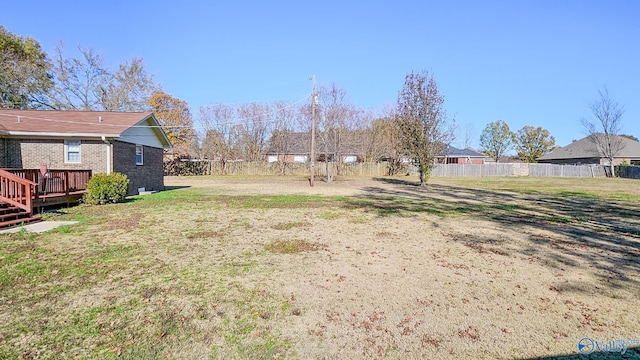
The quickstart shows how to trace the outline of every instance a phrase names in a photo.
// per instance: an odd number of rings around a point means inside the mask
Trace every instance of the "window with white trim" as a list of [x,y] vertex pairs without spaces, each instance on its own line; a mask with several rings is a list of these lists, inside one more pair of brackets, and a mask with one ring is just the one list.
[[136,165],[143,165],[143,145],[136,145]]
[[81,163],[81,140],[64,140],[64,163]]

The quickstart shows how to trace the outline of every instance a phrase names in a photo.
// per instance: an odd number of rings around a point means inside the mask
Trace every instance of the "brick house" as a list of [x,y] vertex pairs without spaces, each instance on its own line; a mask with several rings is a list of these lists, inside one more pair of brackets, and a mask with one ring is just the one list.
[[[570,144],[559,148],[550,153],[541,157],[536,161],[539,163],[546,163],[571,165],[594,164],[609,165],[609,161],[604,154],[601,153],[592,135],[590,135],[579,140],[575,140]],[[640,142],[621,136],[615,136],[614,140],[619,150],[613,160],[615,166],[623,162],[632,165],[640,165]]]
[[[264,161],[270,163],[274,163],[280,161],[287,163],[307,163],[310,159],[310,133],[292,132],[282,142],[280,148],[272,144],[265,150]],[[325,147],[322,143],[321,139],[318,135],[316,150],[316,161],[325,162],[325,151],[328,152],[327,156],[330,162],[339,160],[334,158],[335,151],[334,146],[330,143]],[[351,145],[349,146],[343,146],[340,156],[343,163],[352,163],[362,160],[363,156],[356,148],[356,146]]]
[[163,190],[163,150],[171,146],[169,140],[152,113],[142,112],[49,111],[29,110],[0,110],[0,168],[19,169],[38,169],[45,163],[48,169],[69,170],[91,170],[93,174],[119,172],[127,175],[130,181],[128,192],[132,196],[138,193],[138,189],[143,187],[147,190]]
[[486,159],[489,157],[486,155],[475,151],[471,149],[459,149],[452,146],[448,146],[443,156],[439,156],[435,159],[437,163],[450,164],[484,164]]

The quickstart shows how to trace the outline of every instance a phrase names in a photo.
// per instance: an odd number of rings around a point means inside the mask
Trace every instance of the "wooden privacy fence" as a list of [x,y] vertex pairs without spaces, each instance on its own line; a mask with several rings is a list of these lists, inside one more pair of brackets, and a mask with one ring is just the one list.
[[[432,169],[431,177],[480,177],[493,176],[497,177],[510,176],[563,177],[581,177],[585,178],[606,177],[605,166],[601,165],[566,165],[527,163],[500,163],[496,164],[438,164]],[[278,163],[234,161],[226,163],[226,175],[266,176],[282,174]],[[180,164],[173,163],[169,165],[165,164],[165,175],[222,175],[222,165],[220,161],[200,160],[196,161],[183,161],[183,167],[191,170],[183,174],[179,172]],[[388,175],[388,164],[384,162],[375,163],[364,162],[362,163],[350,163],[344,164],[342,175],[347,176],[366,176],[371,177]],[[303,176],[309,176],[309,163],[288,163],[285,167],[284,175]],[[315,167],[315,175],[322,177],[327,176],[327,170],[333,175],[338,175],[336,163],[329,163],[328,169],[326,163],[318,162]],[[413,175],[417,175],[417,168],[413,165],[409,171]],[[198,169],[198,173],[192,173],[193,169]]]
[[584,178],[601,177],[606,177],[605,166],[601,165],[567,165],[549,164],[527,163],[501,163],[496,164],[437,164],[430,175],[434,176],[467,177],[496,176],[523,176],[546,177],[580,177]]
[[623,178],[640,179],[640,166],[617,166],[616,169],[616,173],[617,173],[619,177]]

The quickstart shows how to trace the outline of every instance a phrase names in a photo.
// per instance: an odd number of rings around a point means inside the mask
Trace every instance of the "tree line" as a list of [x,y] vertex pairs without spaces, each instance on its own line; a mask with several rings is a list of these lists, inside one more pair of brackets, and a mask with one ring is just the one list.
[[[14,35],[0,25],[0,108],[68,110],[121,111],[152,111],[173,145],[172,153],[177,158],[191,157],[221,160],[224,169],[227,162],[240,159],[251,161],[263,160],[267,153],[275,158],[283,175],[291,154],[306,156],[310,153],[311,123],[317,122],[317,159],[326,163],[335,162],[338,176],[343,171],[345,155],[356,153],[361,161],[389,161],[390,175],[400,172],[409,160],[419,169],[421,184],[425,184],[436,159],[444,155],[448,147],[456,139],[455,132],[461,129],[447,114],[444,106],[445,98],[432,74],[425,71],[407,73],[395,104],[376,112],[359,108],[349,101],[348,92],[334,84],[322,87],[306,101],[300,103],[279,101],[269,103],[213,104],[200,107],[195,124],[187,102],[164,92],[145,68],[143,60],[136,57],[113,68],[109,68],[103,56],[88,48],[79,48],[77,56],[67,56],[61,42],[50,55],[44,53],[35,39]],[[554,137],[543,127],[526,126],[513,133],[505,121],[499,120],[486,125],[480,137],[480,151],[497,161],[513,147],[522,161],[532,162],[556,148]],[[466,149],[473,142],[472,129],[467,125],[462,140]],[[585,122],[595,134],[599,128],[592,122]],[[603,107],[591,104],[594,114]]]
[[164,92],[151,74],[147,71],[142,58],[134,58],[125,61],[114,68],[107,66],[105,57],[90,48],[78,48],[76,56],[71,56],[66,53],[63,42],[59,43],[51,54],[44,53],[36,39],[14,35],[0,25],[0,108],[53,110],[98,111],[152,111],[163,127],[169,139],[179,152],[186,152],[195,134],[193,120],[187,103]]

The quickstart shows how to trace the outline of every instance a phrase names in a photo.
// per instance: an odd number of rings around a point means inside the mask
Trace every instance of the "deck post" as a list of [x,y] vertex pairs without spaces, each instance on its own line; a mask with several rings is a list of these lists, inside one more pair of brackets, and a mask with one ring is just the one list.
[[68,171],[64,171],[63,174],[64,174],[63,179],[64,177],[65,191],[65,195],[69,196],[69,173]]

